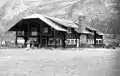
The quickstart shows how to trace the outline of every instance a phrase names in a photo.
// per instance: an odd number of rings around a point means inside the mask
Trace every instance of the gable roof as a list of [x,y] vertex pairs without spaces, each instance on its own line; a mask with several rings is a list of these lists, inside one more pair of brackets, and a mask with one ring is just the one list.
[[104,33],[94,27],[90,26],[86,26],[80,25],[77,23],[75,24],[79,26],[80,27],[74,30],[79,33],[89,34],[93,34],[93,33],[95,30],[97,34],[102,35],[106,35]]
[[24,17],[24,19],[35,18],[39,18],[45,21],[46,21],[50,22],[51,20],[60,24],[64,26],[74,28],[78,28],[78,26],[73,22],[69,20],[61,19],[53,17],[47,16],[48,15],[43,15],[35,13],[36,14],[29,15],[31,16]]
[[63,25],[67,27],[76,28],[78,28],[78,26],[73,22],[69,20],[61,19],[53,17],[48,16],[44,16],[48,19],[54,21]]
[[[77,28],[79,27],[74,23],[72,21],[61,19],[56,18],[43,15],[39,14],[35,14],[37,13],[30,15],[22,18],[18,23],[22,20],[25,19],[32,19],[37,18],[43,21],[52,27],[57,30],[63,31],[67,31],[67,29],[61,27],[60,25],[62,25],[66,27]],[[9,31],[13,28],[16,26],[12,26],[9,30]]]
[[22,18],[25,19],[38,18],[40,19],[55,29],[61,31],[67,31],[67,30],[61,27],[57,24],[53,22],[52,22],[45,17],[45,16],[38,14],[32,14],[32,15]]
[[89,26],[87,26],[86,29],[87,30],[90,32],[92,32],[96,31],[97,34],[102,35],[106,35],[104,33],[97,29],[93,27]]

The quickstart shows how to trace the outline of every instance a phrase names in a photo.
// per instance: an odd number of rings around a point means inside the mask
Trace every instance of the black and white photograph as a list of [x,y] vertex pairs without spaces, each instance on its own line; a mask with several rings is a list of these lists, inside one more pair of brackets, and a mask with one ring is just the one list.
[[0,76],[120,76],[120,0],[0,0]]

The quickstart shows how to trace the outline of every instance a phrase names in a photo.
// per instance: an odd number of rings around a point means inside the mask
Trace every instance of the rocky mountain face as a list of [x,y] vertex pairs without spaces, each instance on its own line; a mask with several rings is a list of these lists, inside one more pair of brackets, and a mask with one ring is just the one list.
[[[120,33],[120,31],[115,31],[117,30],[115,29],[120,30],[119,24],[120,20],[119,22],[120,17],[119,13],[119,9],[120,3],[119,5],[119,0],[1,0],[0,3],[0,32],[6,31],[8,29],[18,21],[24,17],[34,13],[37,13],[42,14],[59,18],[62,18],[74,21],[74,22],[78,23],[78,17],[82,15],[82,16],[86,16],[85,17],[82,21],[81,19],[81,25],[86,26],[95,26],[93,27],[97,28],[106,33]],[[114,25],[114,29],[113,27]]]

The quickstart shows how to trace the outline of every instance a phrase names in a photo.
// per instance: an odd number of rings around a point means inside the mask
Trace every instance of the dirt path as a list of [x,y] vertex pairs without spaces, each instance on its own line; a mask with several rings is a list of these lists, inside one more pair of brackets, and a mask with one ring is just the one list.
[[118,53],[119,49],[115,50],[107,49],[70,49],[67,50],[53,49],[53,51],[43,49],[35,50],[28,50],[28,51],[24,49],[18,49],[12,50],[14,49],[9,49],[7,50],[0,50],[0,76],[119,76],[118,71],[120,68],[116,68],[116,66],[119,61],[115,60],[120,56],[116,56],[117,52]]

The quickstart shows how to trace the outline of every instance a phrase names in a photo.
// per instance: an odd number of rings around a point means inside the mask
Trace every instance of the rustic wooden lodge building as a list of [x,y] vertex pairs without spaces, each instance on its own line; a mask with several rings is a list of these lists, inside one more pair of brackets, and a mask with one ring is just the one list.
[[[91,44],[96,46],[97,42],[96,42],[98,37],[98,40],[103,40],[102,39],[102,35],[100,35],[96,32],[97,31],[90,28],[84,29],[85,30],[80,30],[76,24],[71,21],[67,20],[61,19],[56,18],[43,15],[37,14],[32,14],[32,15],[25,17],[22,19],[8,30],[9,31],[15,31],[16,33],[16,46],[19,42],[19,39],[23,39],[25,41],[24,43],[25,47],[28,40],[29,40],[33,41],[34,45],[34,46],[39,47],[53,47],[72,48],[81,47],[81,45],[82,43]],[[99,44],[97,45],[102,45],[102,42],[98,41],[101,43]],[[75,30],[76,29],[78,30]]]
[[32,40],[34,41],[34,45],[38,47],[66,47],[65,43],[65,39],[66,40],[68,36],[66,36],[67,32],[71,32],[69,30],[73,29],[74,28],[78,28],[78,26],[71,21],[65,20],[60,19],[51,17],[38,14],[33,14],[30,16],[28,16],[20,20],[19,22],[9,29],[9,31],[16,31],[16,45],[18,44],[18,40],[19,38],[23,38],[25,40],[25,44],[26,44],[28,40]]

